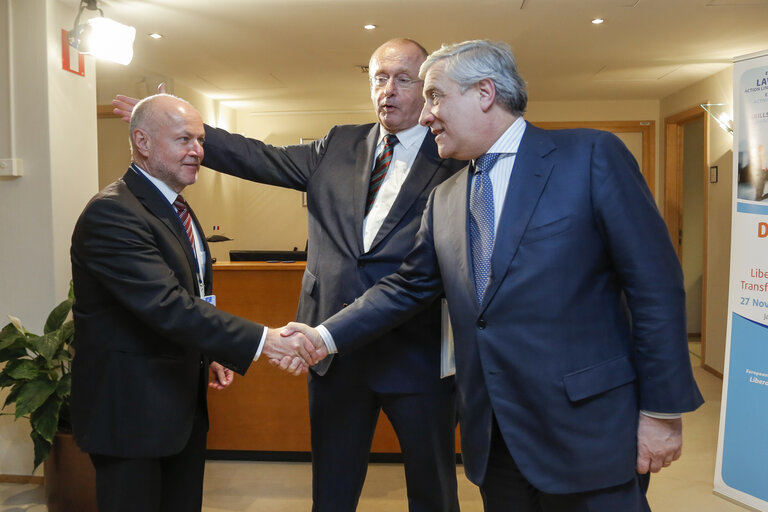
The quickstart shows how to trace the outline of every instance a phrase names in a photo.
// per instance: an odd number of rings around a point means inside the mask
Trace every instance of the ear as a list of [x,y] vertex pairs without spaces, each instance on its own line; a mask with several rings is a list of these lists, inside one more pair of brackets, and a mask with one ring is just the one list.
[[481,109],[486,112],[494,105],[495,101],[496,91],[494,82],[490,78],[485,78],[476,83],[475,86],[478,92]]
[[147,132],[140,128],[135,128],[131,135],[133,146],[145,159],[148,155],[151,144],[150,138]]

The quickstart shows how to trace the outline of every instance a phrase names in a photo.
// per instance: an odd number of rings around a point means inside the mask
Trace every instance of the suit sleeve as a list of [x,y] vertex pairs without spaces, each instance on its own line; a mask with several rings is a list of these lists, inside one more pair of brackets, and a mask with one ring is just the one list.
[[414,247],[396,272],[384,277],[350,305],[322,323],[331,334],[340,353],[346,353],[361,347],[393,328],[403,323],[428,307],[442,292],[442,282],[435,250],[432,228],[433,206],[435,189],[429,197],[416,238]]
[[202,165],[217,171],[251,181],[282,187],[306,191],[308,181],[324,155],[329,142],[335,131],[335,127],[324,138],[316,140],[309,144],[294,145],[282,147],[272,146],[255,139],[249,138],[205,125],[206,137],[204,145],[205,154]]
[[639,392],[640,409],[656,412],[685,412],[695,409],[703,401],[693,378],[687,344],[685,304],[685,295],[682,271],[664,222],[634,158],[619,139],[609,133],[600,133],[593,147],[591,173],[592,205],[597,225],[609,253],[613,268],[619,278],[631,315],[633,339],[633,357],[637,373]]
[[[122,201],[110,197],[91,201],[78,222],[73,235],[72,259],[95,284],[106,291],[98,297],[109,297],[116,301],[140,322],[171,343],[196,347],[213,359],[228,362],[236,372],[244,373],[252,361],[265,327],[219,310],[187,291],[168,262],[169,258],[184,258],[183,253],[172,255],[169,240],[158,241],[159,234],[149,225],[149,220],[133,211]],[[89,310],[99,310],[99,304],[89,304]]]

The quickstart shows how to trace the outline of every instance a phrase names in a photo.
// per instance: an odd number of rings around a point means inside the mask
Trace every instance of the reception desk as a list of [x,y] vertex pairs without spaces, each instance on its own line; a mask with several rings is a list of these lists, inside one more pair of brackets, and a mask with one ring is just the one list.
[[[245,377],[236,375],[233,384],[223,391],[208,390],[208,399],[211,424],[208,439],[208,450],[246,452],[285,452],[310,452],[310,434],[306,377],[294,377],[274,368],[265,360],[258,360],[248,371]],[[300,292],[305,263],[222,262],[214,265],[214,291],[220,309],[272,327],[281,326],[294,319]],[[376,453],[399,453],[400,449],[393,430],[383,413],[377,427],[372,449]],[[243,458],[259,457],[256,453],[242,453]],[[287,453],[285,458],[293,458]]]

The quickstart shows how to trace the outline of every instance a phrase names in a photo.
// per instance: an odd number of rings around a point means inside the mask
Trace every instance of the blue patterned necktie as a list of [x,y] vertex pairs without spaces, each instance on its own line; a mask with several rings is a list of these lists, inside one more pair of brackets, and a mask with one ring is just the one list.
[[483,298],[490,274],[491,258],[494,241],[494,211],[493,188],[489,173],[500,156],[500,153],[486,153],[475,161],[475,175],[470,200],[470,237],[475,287],[478,303],[482,303]]

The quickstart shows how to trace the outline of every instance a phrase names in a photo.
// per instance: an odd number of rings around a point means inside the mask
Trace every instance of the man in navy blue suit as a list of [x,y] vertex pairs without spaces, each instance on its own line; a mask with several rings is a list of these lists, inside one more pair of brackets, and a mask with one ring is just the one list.
[[429,56],[420,69],[426,103],[419,121],[432,129],[441,157],[472,160],[469,166],[440,185],[431,193],[413,249],[396,274],[385,277],[355,302],[314,330],[294,324],[317,344],[321,335],[331,352],[345,354],[414,314],[445,291],[454,331],[457,393],[465,468],[468,478],[480,487],[486,511],[564,512],[599,511],[641,512],[649,510],[645,495],[649,475],[680,457],[682,433],[681,413],[695,409],[703,402],[692,375],[686,340],[684,292],[681,269],[664,223],[632,155],[614,134],[592,130],[543,131],[523,121],[528,96],[510,48],[504,43],[471,41],[443,48]]

